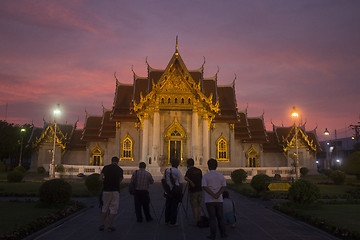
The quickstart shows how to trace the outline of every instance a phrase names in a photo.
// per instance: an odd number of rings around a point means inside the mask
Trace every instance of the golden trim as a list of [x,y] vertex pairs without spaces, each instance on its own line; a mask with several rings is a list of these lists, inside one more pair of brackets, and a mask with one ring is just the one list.
[[100,158],[99,166],[102,166],[103,164],[103,158],[104,152],[98,144],[96,144],[96,145],[92,150],[90,154],[90,165],[94,165],[94,158],[95,156],[99,156]]
[[[217,157],[216,160],[219,161],[224,162],[228,162],[230,161],[229,156],[229,143],[226,137],[221,134],[221,136],[217,139],[216,143],[216,147],[217,151],[216,156]],[[224,154],[226,156],[223,156]],[[222,156],[220,156],[221,154]]]
[[[173,141],[180,141],[181,145],[181,153],[180,157],[181,163],[183,159],[183,155],[185,144],[184,144],[187,137],[186,131],[178,121],[176,117],[175,118],[172,124],[165,130],[163,135],[164,139],[168,145],[167,147],[168,151],[167,155],[167,162],[169,165],[170,161],[170,142]],[[178,134],[173,134],[176,132]]]
[[[125,137],[122,139],[121,144],[122,148],[121,146],[120,157],[120,161],[134,161],[133,154],[133,149],[134,151],[133,145],[134,147],[134,141],[132,137],[131,137],[128,132]],[[124,156],[124,152],[127,151],[126,156]],[[130,142],[130,147],[128,147],[128,144],[126,144]]]
[[[259,160],[259,153],[252,144],[249,150],[248,150],[246,154],[247,160],[247,167],[260,167]],[[250,158],[254,158],[255,162],[254,160],[255,166],[251,166],[250,162]]]

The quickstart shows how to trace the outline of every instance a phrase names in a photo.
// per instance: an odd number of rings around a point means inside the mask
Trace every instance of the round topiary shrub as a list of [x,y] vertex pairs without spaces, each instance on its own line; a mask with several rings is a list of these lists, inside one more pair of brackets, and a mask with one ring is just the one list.
[[26,169],[22,166],[18,166],[14,168],[14,171],[18,171],[24,174],[26,171]]
[[40,174],[45,174],[46,171],[44,167],[41,166],[37,168],[37,173]]
[[247,172],[245,170],[241,169],[236,169],[238,170],[234,170],[231,174],[231,177],[232,181],[236,184],[240,184],[244,182],[246,180],[247,176]]
[[100,174],[96,173],[95,173],[86,177],[85,184],[87,188],[93,195],[97,195],[99,194],[102,187],[102,181],[100,181]]
[[7,175],[7,181],[10,182],[21,182],[24,176],[24,174],[22,172],[18,171],[10,171],[12,172],[8,172]]
[[303,177],[307,175],[309,171],[309,169],[305,167],[301,167],[300,169],[300,173],[301,177]]
[[265,174],[256,174],[252,179],[250,184],[257,192],[261,192],[266,190],[272,178]]
[[320,190],[318,186],[314,183],[303,179],[298,179],[300,180],[295,181],[293,185],[290,187],[289,192],[289,198],[294,202],[302,204],[306,204],[311,203],[320,198]]
[[65,170],[64,166],[60,164],[58,165],[56,165],[55,170],[57,172],[63,173]]
[[40,187],[39,191],[39,195],[40,201],[49,204],[53,205],[54,204],[63,204],[69,201],[71,197],[72,193],[72,189],[71,185],[67,182],[61,179],[53,179],[43,183]]
[[281,175],[279,174],[275,174],[273,178],[274,181],[280,181],[281,179]]
[[0,162],[0,173],[5,171],[5,166],[3,162],[1,160]]
[[339,184],[339,185],[344,183],[346,178],[346,174],[343,172],[339,170],[336,170],[331,173],[330,177],[335,184]]
[[332,170],[330,169],[324,169],[324,175],[328,177],[330,177],[330,174],[331,176]]

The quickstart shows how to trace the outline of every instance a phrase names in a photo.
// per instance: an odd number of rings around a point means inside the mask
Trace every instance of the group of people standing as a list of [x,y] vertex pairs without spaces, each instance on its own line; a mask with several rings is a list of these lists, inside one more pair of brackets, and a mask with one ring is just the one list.
[[[194,223],[200,226],[200,218],[202,210],[203,198],[209,217],[209,222],[210,232],[209,239],[215,239],[217,229],[216,225],[219,226],[220,235],[223,239],[227,237],[225,223],[234,224],[234,203],[229,199],[229,195],[226,189],[226,182],[225,178],[220,172],[216,171],[218,162],[214,159],[209,159],[207,163],[209,171],[203,175],[201,169],[194,166],[194,160],[190,158],[186,161],[188,169],[184,177],[178,169],[179,161],[176,159],[171,160],[171,167],[165,170],[162,181],[165,191],[164,195],[166,199],[165,208],[165,223],[172,227],[178,227],[177,221],[178,207],[182,200],[184,191],[188,188],[190,204],[193,212]],[[101,219],[100,231],[104,231],[104,223],[109,210],[108,232],[116,230],[112,225],[114,217],[118,210],[120,183],[123,178],[123,171],[118,165],[119,159],[113,156],[111,164],[104,167],[101,173],[101,178],[103,181],[103,203]],[[134,203],[137,222],[143,222],[142,209],[144,212],[146,222],[154,221],[151,216],[149,207],[150,203],[149,190],[149,185],[154,183],[153,176],[146,170],[146,164],[140,161],[138,170],[134,171],[131,178],[131,183],[134,189],[131,193],[134,195]],[[231,204],[232,214],[223,213],[223,201],[225,209],[229,209]],[[184,180],[188,183],[184,187]]]

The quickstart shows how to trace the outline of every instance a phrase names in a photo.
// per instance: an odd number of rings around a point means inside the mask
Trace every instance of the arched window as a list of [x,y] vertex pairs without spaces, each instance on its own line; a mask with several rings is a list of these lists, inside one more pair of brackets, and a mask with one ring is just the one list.
[[189,97],[188,99],[188,104],[192,103],[191,102],[191,99]]
[[131,138],[129,134],[128,134],[123,138],[122,143],[122,149],[121,153],[120,160],[128,160],[133,161],[133,139]]
[[255,149],[253,145],[252,144],[249,150],[248,150],[246,154],[247,156],[247,167],[257,167],[261,166],[259,164],[258,155],[259,157],[259,152]]
[[172,99],[168,98],[168,104],[170,104],[171,100]]
[[179,99],[175,98],[175,104],[177,104],[177,100]]
[[161,99],[161,104],[164,104],[164,98]]
[[223,135],[217,140],[216,144],[217,148],[217,160],[220,161],[229,161],[229,154],[228,141]]
[[95,166],[101,166],[103,163],[103,154],[104,154],[102,149],[100,148],[98,144],[92,149],[90,157],[90,165]]
[[181,99],[181,104],[184,104],[184,98]]

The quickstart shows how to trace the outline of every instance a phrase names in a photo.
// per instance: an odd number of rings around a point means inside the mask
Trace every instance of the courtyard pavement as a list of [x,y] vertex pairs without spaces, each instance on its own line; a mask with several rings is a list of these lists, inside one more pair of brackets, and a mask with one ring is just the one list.
[[[209,234],[209,228],[199,228],[194,226],[192,219],[191,207],[187,202],[187,193],[184,197],[184,204],[180,205],[178,219],[179,226],[175,228],[171,228],[164,224],[164,218],[162,211],[164,206],[165,200],[162,196],[162,192],[161,184],[157,183],[150,187],[150,195],[152,203],[150,208],[154,221],[148,222],[137,223],[134,211],[133,197],[124,189],[120,194],[120,204],[119,211],[114,220],[115,232],[101,232],[97,230],[100,222],[100,211],[97,198],[91,198],[83,199],[89,208],[70,218],[58,225],[39,232],[26,239],[49,240],[56,240],[73,239],[78,240],[105,239],[128,240],[181,240],[192,239],[196,240],[205,239]],[[227,228],[228,239],[245,240],[276,240],[286,239],[297,240],[315,240],[338,239],[324,232],[304,223],[272,210],[269,203],[247,198],[230,191],[230,196],[236,203],[237,224],[236,228]],[[157,219],[162,215],[159,224]],[[218,235],[216,239],[221,239]]]

